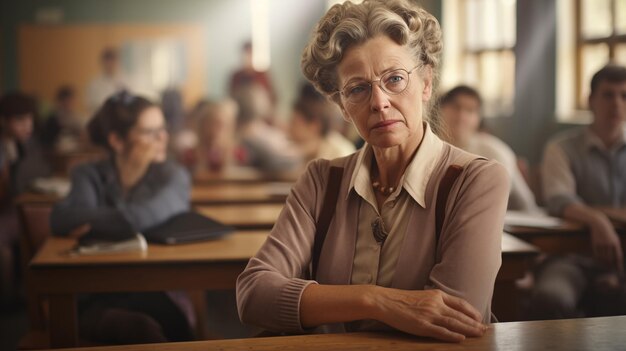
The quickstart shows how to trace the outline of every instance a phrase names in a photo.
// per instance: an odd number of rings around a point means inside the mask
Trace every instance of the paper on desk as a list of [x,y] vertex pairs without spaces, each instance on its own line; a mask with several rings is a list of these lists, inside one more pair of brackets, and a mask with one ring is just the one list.
[[52,194],[61,197],[65,197],[69,193],[71,186],[69,179],[53,177],[51,178],[37,178],[32,184],[33,190],[47,194]]
[[563,222],[561,219],[543,214],[539,213],[529,213],[518,211],[507,211],[505,218],[505,226],[533,227],[546,228],[553,228],[561,226]]

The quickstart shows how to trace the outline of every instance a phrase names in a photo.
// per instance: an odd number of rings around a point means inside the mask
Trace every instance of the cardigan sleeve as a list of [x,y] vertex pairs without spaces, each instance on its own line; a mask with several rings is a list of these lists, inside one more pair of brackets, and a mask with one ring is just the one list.
[[446,216],[442,231],[438,249],[438,261],[431,271],[429,278],[432,285],[426,288],[438,288],[452,295],[463,298],[483,314],[484,323],[490,321],[490,308],[495,280],[501,264],[501,245],[504,217],[506,209],[510,183],[506,169],[501,165],[493,161],[475,160],[469,164],[466,170],[453,187],[459,190],[451,192],[446,207]]
[[95,167],[91,164],[84,164],[75,168],[71,177],[71,189],[68,195],[54,206],[50,218],[51,229],[54,235],[64,236],[83,224],[92,223],[107,223],[109,219],[121,215],[116,209],[99,206],[99,191],[100,178]]
[[124,201],[117,204],[118,209],[123,213],[128,220],[137,230],[142,231],[149,229],[165,221],[175,215],[189,210],[190,205],[191,180],[188,173],[180,166],[172,163],[162,164],[165,172],[151,188],[153,190],[149,196],[140,196],[134,197],[129,201]]
[[248,265],[237,281],[237,303],[239,315],[242,322],[259,326],[268,330],[295,333],[304,332],[300,322],[300,300],[302,293],[307,286],[317,282],[304,279],[310,263],[315,232],[318,203],[323,196],[322,190],[327,178],[328,161],[318,160],[311,163],[292,189],[274,227],[265,243],[253,258],[249,261]]

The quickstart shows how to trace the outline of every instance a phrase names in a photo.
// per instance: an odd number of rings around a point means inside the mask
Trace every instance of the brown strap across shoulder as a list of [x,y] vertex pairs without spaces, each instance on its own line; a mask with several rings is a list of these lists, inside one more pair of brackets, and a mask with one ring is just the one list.
[[435,213],[435,243],[438,245],[445,217],[445,211],[447,204],[448,197],[452,187],[462,172],[464,168],[458,165],[450,165],[440,182],[437,194]]
[[317,271],[322,249],[330,223],[333,217],[335,210],[344,169],[341,167],[331,166],[330,168],[328,180],[324,197],[324,200],[316,226],[312,257],[312,270],[311,275],[312,279],[316,279]]

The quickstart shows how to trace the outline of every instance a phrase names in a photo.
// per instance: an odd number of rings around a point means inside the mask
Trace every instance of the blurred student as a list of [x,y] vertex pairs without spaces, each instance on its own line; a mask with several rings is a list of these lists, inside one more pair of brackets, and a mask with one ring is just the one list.
[[333,129],[333,123],[336,115],[340,113],[339,109],[332,103],[319,93],[315,89],[311,84],[305,84],[302,88],[299,98],[293,107],[293,111],[289,126],[289,136],[298,146],[302,152],[304,159],[308,161],[319,158],[332,159],[346,156],[355,152],[356,150],[353,144],[342,135]]
[[83,134],[83,124],[77,111],[77,106],[76,93],[73,87],[65,85],[58,89],[56,93],[54,109],[44,122],[41,134],[42,143],[45,147],[56,149],[61,152],[76,150],[80,145],[80,141]]
[[508,210],[517,210],[531,212],[539,212],[533,193],[529,188],[517,165],[517,158],[513,151],[506,143],[494,136],[480,130],[481,120],[480,114],[482,102],[480,95],[476,90],[470,87],[461,85],[452,89],[442,96],[440,100],[440,112],[447,134],[450,143],[464,150],[499,162],[506,168],[511,178],[511,183],[508,206]]
[[298,170],[302,163],[302,158],[299,152],[289,141],[283,131],[268,125],[265,121],[272,112],[271,102],[267,91],[256,84],[244,86],[238,89],[233,96],[239,108],[237,116],[237,136],[242,150],[237,156],[239,163],[244,166],[250,166],[267,173],[283,173]]
[[233,96],[240,88],[251,85],[257,85],[266,91],[270,99],[272,106],[275,105],[277,99],[276,94],[267,71],[259,71],[254,68],[253,61],[253,48],[252,43],[249,41],[242,46],[242,67],[233,73],[231,77],[229,89],[230,95]]
[[87,92],[87,105],[90,112],[95,112],[105,101],[109,97],[117,92],[121,91],[128,88],[127,83],[119,68],[119,59],[117,49],[112,47],[107,47],[102,52],[100,58],[101,70],[101,74],[93,79],[89,84]]
[[33,136],[34,124],[37,107],[35,99],[28,95],[20,92],[12,92],[0,97],[0,287],[1,299],[5,302],[14,297],[17,275],[16,276],[18,236],[20,231],[17,210],[13,202],[14,198],[25,190],[35,178],[49,175],[51,169],[43,157],[40,148]]
[[[564,132],[554,137],[546,146],[542,166],[542,178],[544,195],[551,214],[582,223],[590,229],[590,237],[594,260],[578,256],[554,257],[545,262],[538,270],[533,296],[538,318],[559,318],[574,317],[592,313],[583,302],[583,297],[592,294],[591,298],[585,300],[592,301],[595,308],[604,301],[612,301],[609,313],[620,314],[626,313],[626,297],[623,281],[617,278],[623,274],[624,264],[621,241],[610,220],[596,207],[626,208],[626,67],[608,64],[592,77],[588,103],[594,119],[588,126]],[[606,296],[597,295],[598,289],[617,291],[618,300],[607,300]]]
[[[72,186],[69,195],[55,206],[51,215],[51,223],[53,234],[62,236],[83,234],[92,229],[102,231],[107,228],[107,224],[121,220],[127,220],[138,233],[164,222],[172,216],[189,210],[190,178],[183,168],[166,159],[168,138],[164,116],[159,107],[147,99],[121,91],[109,98],[97,112],[88,125],[89,136],[94,144],[106,148],[110,153],[109,159],[77,166],[72,174]],[[117,344],[192,340],[191,327],[193,323],[189,300],[186,295],[177,292],[155,293],[91,294],[79,304],[79,320],[82,337],[92,341]]]
[[237,143],[235,137],[236,122],[238,109],[236,103],[231,99],[221,101],[208,103],[200,112],[198,123],[199,143],[196,149],[197,168],[217,172],[233,165]]

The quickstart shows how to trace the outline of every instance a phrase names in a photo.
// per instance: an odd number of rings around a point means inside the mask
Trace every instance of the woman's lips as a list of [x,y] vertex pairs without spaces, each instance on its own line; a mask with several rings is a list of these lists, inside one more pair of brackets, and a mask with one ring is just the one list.
[[385,129],[390,127],[397,123],[402,122],[399,120],[387,120],[376,123],[372,128],[373,129]]

